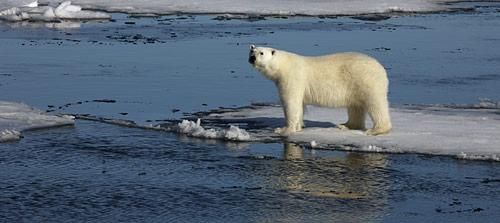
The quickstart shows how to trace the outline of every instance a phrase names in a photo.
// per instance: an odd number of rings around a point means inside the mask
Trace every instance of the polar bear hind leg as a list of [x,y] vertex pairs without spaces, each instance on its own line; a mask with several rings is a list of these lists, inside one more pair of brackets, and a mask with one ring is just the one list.
[[338,126],[341,129],[360,130],[364,130],[365,128],[365,121],[366,111],[363,107],[353,106],[352,106],[347,108],[348,116],[348,121],[345,123]]
[[386,98],[382,99],[377,100],[379,101],[372,101],[368,107],[367,108],[368,115],[369,115],[373,123],[373,127],[372,128],[367,130],[366,134],[375,136],[376,135],[386,134],[390,132],[392,128],[392,125],[390,119],[388,102]]

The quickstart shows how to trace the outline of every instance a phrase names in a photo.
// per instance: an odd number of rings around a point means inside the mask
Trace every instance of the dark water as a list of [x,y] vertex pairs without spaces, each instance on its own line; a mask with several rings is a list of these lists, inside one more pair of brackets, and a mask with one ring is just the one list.
[[[292,144],[239,144],[183,138],[174,134],[128,128],[78,120],[75,127],[25,132],[25,138],[15,143],[0,144],[0,222],[444,222],[495,222],[500,216],[500,167],[498,163],[456,160],[448,157],[396,154],[357,153],[303,149]],[[173,16],[157,18],[129,18],[123,15],[114,15],[116,22],[96,22],[79,24],[80,28],[64,27],[60,24],[0,24],[0,100],[19,101],[57,113],[75,113],[127,119],[146,124],[160,123],[163,119],[180,118],[186,113],[214,108],[246,105],[252,102],[277,101],[275,87],[253,70],[246,62],[249,43],[268,45],[309,55],[316,55],[341,51],[361,51],[379,58],[388,69],[391,83],[390,100],[395,104],[417,103],[472,104],[483,98],[499,101],[500,77],[498,71],[500,64],[500,24],[498,5],[491,3],[490,7],[479,7],[473,12],[403,16],[377,22],[348,19],[307,18],[271,19],[254,22],[234,20],[228,21],[212,20],[213,16]]]
[[16,143],[0,145],[1,182],[0,187],[0,218],[2,222],[233,222],[455,222],[494,222],[498,217],[500,206],[498,202],[500,181],[498,177],[500,169],[497,163],[462,161],[451,158],[414,155],[392,155],[312,150],[303,149],[292,144],[232,144],[193,140],[168,133],[126,128],[85,121],[78,121],[75,128],[63,128],[26,133],[26,139]]

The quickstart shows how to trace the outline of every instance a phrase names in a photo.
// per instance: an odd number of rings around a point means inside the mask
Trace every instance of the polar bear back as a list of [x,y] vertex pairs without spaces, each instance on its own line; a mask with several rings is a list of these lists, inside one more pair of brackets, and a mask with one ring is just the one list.
[[360,53],[341,53],[315,57],[302,57],[305,63],[301,63],[302,69],[302,75],[305,75],[305,87],[304,103],[322,106],[333,107],[346,107],[356,105],[362,106],[366,103],[373,102],[373,98],[386,98],[388,87],[388,81],[386,72],[384,68],[378,61],[371,57]]

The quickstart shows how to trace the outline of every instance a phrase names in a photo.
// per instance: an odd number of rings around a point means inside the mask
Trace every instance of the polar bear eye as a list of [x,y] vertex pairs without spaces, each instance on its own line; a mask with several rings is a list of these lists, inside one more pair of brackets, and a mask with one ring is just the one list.
[[262,52],[260,52],[260,55],[264,55],[264,53]]

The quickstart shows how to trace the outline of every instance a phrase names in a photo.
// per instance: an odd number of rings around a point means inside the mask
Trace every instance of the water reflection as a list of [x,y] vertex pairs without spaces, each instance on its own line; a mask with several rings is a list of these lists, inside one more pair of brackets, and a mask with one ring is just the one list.
[[81,28],[81,26],[82,22],[78,20],[63,20],[65,21],[49,22],[34,22],[30,21],[10,22],[1,22],[0,20],[0,24],[3,24],[8,26],[12,28],[40,28],[61,29],[76,29]]
[[[286,142],[283,146],[283,158],[285,162],[276,180],[280,182],[283,188],[290,193],[306,197],[309,199],[328,199],[331,205],[335,206],[337,222],[350,221],[354,219],[375,219],[383,215],[387,200],[387,192],[389,188],[388,175],[384,168],[387,162],[386,155],[382,154],[352,153],[344,153],[328,151],[318,151],[315,153],[325,153],[320,155],[313,154],[298,145]],[[342,204],[346,202],[354,204],[356,210],[343,211],[347,207]]]

